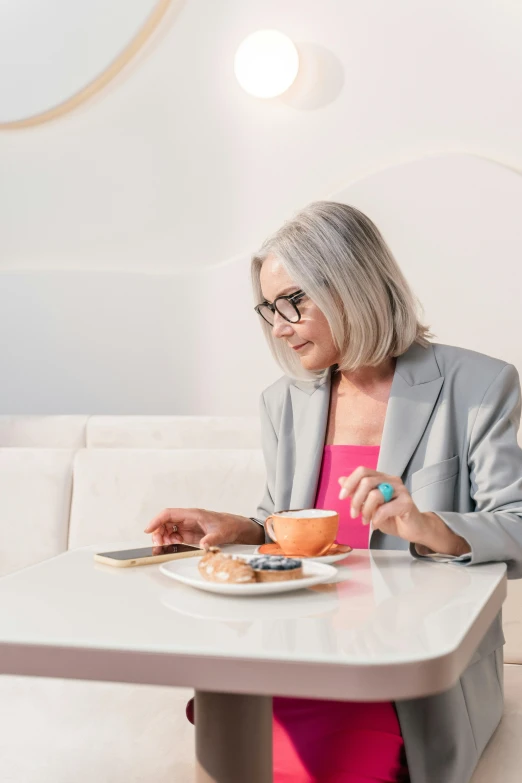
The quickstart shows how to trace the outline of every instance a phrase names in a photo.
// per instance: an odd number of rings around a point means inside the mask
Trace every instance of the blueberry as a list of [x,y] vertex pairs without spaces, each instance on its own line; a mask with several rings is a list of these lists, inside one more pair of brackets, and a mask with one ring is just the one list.
[[254,558],[250,561],[251,566],[256,570],[271,570],[278,571],[291,570],[301,566],[301,561],[283,556],[278,556],[262,555]]

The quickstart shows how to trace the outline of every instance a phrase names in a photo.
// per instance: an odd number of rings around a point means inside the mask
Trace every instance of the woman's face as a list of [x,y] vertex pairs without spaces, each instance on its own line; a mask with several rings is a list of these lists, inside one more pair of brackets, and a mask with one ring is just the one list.
[[[311,371],[318,371],[326,369],[338,361],[339,353],[335,346],[327,320],[321,311],[309,298],[305,296],[297,306],[301,315],[301,320],[297,323],[290,323],[276,312],[272,331],[275,338],[285,341],[296,353],[299,358],[304,369]],[[300,288],[291,279],[281,263],[275,256],[269,254],[261,266],[260,281],[264,299],[269,303],[273,303],[277,296],[295,293]]]

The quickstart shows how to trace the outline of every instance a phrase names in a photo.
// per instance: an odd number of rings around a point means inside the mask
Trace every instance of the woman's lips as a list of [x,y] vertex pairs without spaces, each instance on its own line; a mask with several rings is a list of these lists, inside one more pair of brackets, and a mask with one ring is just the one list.
[[297,346],[292,346],[292,347],[295,351],[299,351],[300,350],[307,345],[308,345],[308,342],[301,344]]

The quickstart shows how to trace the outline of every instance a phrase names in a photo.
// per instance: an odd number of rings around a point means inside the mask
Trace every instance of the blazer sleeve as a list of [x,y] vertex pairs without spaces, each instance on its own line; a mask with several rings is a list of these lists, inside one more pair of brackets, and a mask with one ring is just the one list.
[[256,511],[256,516],[251,519],[263,525],[266,518],[274,512],[275,479],[277,456],[278,439],[267,409],[264,395],[262,393],[260,403],[261,435],[263,452],[267,477],[265,488],[263,495]]
[[[522,451],[517,441],[521,412],[521,391],[519,377],[515,366],[507,364],[503,368],[486,390],[478,410],[471,432],[468,454],[471,487],[470,492],[475,504],[475,511],[466,513],[450,512],[435,512],[452,531],[466,540],[470,546],[472,553],[453,560],[466,565],[498,561],[506,562],[508,569],[508,578],[522,578]],[[420,557],[413,546],[412,555]]]

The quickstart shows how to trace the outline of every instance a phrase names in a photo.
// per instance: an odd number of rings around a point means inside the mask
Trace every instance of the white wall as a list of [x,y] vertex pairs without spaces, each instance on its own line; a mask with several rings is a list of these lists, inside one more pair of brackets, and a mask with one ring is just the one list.
[[[362,206],[381,227],[423,302],[441,341],[468,345],[522,364],[518,343],[521,187],[522,156],[521,7],[515,1],[447,0],[421,5],[415,0],[370,0],[364,4],[335,0],[289,2],[241,0],[188,0],[141,58],[103,94],[61,120],[25,131],[0,132],[0,413],[253,413],[260,389],[279,375],[258,332],[248,293],[248,255],[270,231],[309,200],[331,196]],[[306,53],[306,44],[324,48],[342,76],[342,91],[324,93],[322,105],[309,110],[297,92],[266,102],[245,95],[232,77],[234,49],[250,31],[274,26],[289,34]],[[472,158],[438,156],[457,150],[499,160],[513,171]],[[217,293],[222,300],[233,293],[238,311],[211,306]],[[472,202],[462,221],[453,219],[460,206]],[[413,168],[397,165],[418,158]],[[440,274],[432,272],[441,258]]]

